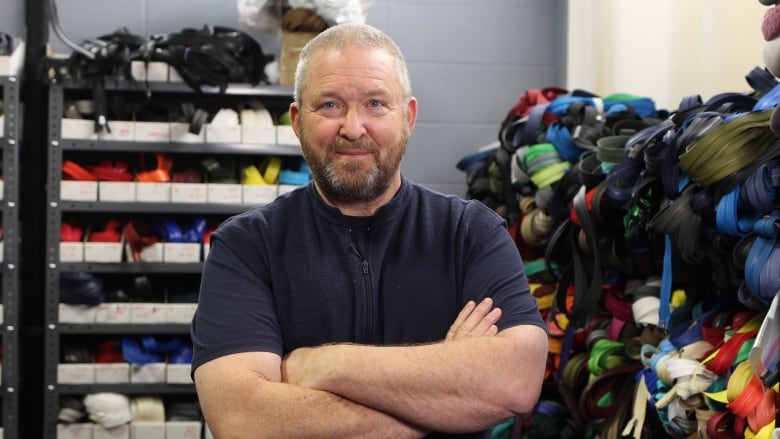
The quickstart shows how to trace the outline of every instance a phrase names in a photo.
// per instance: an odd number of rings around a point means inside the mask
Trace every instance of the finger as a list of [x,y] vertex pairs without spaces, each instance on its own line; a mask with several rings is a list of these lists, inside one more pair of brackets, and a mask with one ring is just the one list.
[[475,327],[471,331],[472,336],[490,335],[496,335],[490,333],[491,328],[495,327],[502,314],[502,310],[499,308],[493,308],[489,313],[485,315]]
[[460,312],[456,318],[452,326],[458,327],[461,325],[477,306],[475,302],[471,300],[469,300],[464,307]]
[[468,331],[472,331],[479,325],[482,320],[493,308],[493,300],[490,298],[485,298],[480,302],[468,316],[461,325],[461,329]]
[[445,340],[450,340],[456,337],[461,329],[461,325],[472,312],[476,306],[476,302],[469,300],[460,312],[453,323],[450,327],[446,335]]

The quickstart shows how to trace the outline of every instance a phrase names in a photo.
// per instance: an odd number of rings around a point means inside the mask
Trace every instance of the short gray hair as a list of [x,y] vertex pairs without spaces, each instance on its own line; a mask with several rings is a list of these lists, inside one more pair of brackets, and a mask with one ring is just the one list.
[[341,51],[349,47],[371,48],[384,50],[394,58],[397,79],[406,99],[412,96],[411,84],[405,60],[402,53],[397,45],[388,35],[376,28],[369,25],[357,23],[343,23],[331,27],[320,33],[307,43],[301,51],[296,69],[294,96],[296,102],[301,103],[301,96],[309,71],[310,60],[313,54],[321,50],[332,50]]

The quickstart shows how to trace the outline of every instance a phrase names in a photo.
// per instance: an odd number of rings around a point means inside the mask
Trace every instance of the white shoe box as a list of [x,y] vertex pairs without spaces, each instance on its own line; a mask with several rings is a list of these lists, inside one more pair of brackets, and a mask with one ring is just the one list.
[[241,128],[242,133],[241,140],[242,143],[253,144],[262,144],[273,145],[277,143],[277,138],[276,140],[277,132],[276,127],[272,126],[256,126],[250,125],[246,126],[242,125]]
[[199,134],[194,134],[189,131],[190,125],[186,123],[174,122],[170,124],[171,138],[171,142],[192,143],[206,143],[206,135],[205,137],[206,130],[201,127]]
[[157,61],[146,62],[139,60],[132,61],[130,66],[132,78],[139,81],[162,82],[167,82],[169,77],[168,68],[168,63]]
[[136,202],[136,183],[131,181],[126,182],[112,181],[100,181],[98,184],[98,197],[100,201],[115,202]]
[[166,424],[166,439],[201,439],[202,424],[197,421],[168,421]]
[[59,257],[60,262],[67,262],[71,263],[76,262],[84,262],[84,242],[60,242],[60,246]]
[[242,204],[243,192],[242,185],[238,184],[231,184],[209,183],[207,185],[207,203],[226,204]]
[[164,249],[163,256],[164,254],[164,262],[169,263],[197,263],[201,261],[201,243],[171,243],[167,242],[163,243]]
[[120,384],[129,383],[130,367],[129,363],[96,363],[94,366],[94,382],[98,384]]
[[186,324],[192,323],[191,322],[197,307],[197,303],[166,303],[164,305],[167,323]]
[[130,314],[130,308],[131,304],[122,302],[115,303],[101,303],[95,307],[95,315],[94,322],[104,324],[120,324],[131,323]]
[[118,263],[122,261],[123,242],[84,242],[84,261],[87,262],[114,263]]
[[109,429],[99,424],[94,424],[93,439],[130,439],[130,428],[129,424],[123,424]]
[[98,197],[98,182],[93,181],[64,180],[60,182],[60,199],[64,201],[97,201]]
[[57,365],[57,382],[60,384],[95,384],[94,363],[63,363]]
[[203,183],[173,183],[171,189],[171,202],[178,203],[206,203],[208,198],[207,184]]
[[144,422],[135,421],[130,423],[131,439],[166,439],[166,426],[164,422]]
[[98,140],[98,136],[95,132],[95,124],[94,120],[82,119],[62,118],[61,123],[61,130],[60,137],[64,139],[94,140]]
[[93,439],[94,424],[90,423],[75,423],[67,424],[57,423],[57,439]]
[[142,365],[130,365],[130,383],[166,383],[166,363],[149,363]]
[[300,145],[299,139],[295,134],[292,127],[287,125],[277,125],[277,144],[284,145]]
[[171,201],[171,191],[172,183],[164,182],[136,182],[136,193],[135,198],[137,202],[155,202],[166,203]]
[[98,138],[104,141],[135,141],[135,123],[132,121],[126,121],[114,120],[112,121],[108,121],[108,126],[109,130],[105,130],[99,133]]
[[191,366],[190,364],[168,364],[166,370],[166,382],[170,384],[191,384],[192,380],[190,376]]
[[24,65],[25,55],[25,42],[19,41],[14,50],[10,55],[6,55],[0,56],[0,75],[5,76],[17,76],[21,74]]
[[207,143],[241,143],[242,130],[240,125],[221,125],[205,124],[206,131],[205,137]]
[[166,122],[135,122],[135,140],[139,142],[170,142],[171,136],[171,130],[170,123]]
[[58,320],[60,323],[81,324],[91,324],[95,323],[96,315],[96,306],[59,303],[58,306]]
[[166,319],[165,304],[161,303],[130,303],[130,323],[166,323]]
[[279,187],[278,191],[278,195],[281,195],[285,193],[296,189],[301,187],[300,185],[282,184],[280,184]]
[[272,202],[278,196],[278,185],[274,184],[270,185],[243,185],[243,204],[256,205],[260,205]]
[[[153,244],[142,248],[140,254],[141,260],[140,262],[150,263],[151,262],[156,263],[163,262],[163,255],[164,249],[163,244],[158,242],[158,243]],[[126,260],[133,263],[132,249],[131,251],[129,244],[125,246]]]

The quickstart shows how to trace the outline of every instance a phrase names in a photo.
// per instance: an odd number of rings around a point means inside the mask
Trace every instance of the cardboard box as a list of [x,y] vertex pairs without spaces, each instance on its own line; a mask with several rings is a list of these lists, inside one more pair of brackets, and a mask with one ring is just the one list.
[[132,78],[139,81],[162,82],[168,82],[168,64],[163,62],[156,61],[146,62],[138,60],[131,61],[130,70]]
[[147,80],[151,82],[168,82],[168,64],[164,62],[156,61],[152,61],[147,63],[146,68],[146,72]]
[[238,184],[231,184],[209,183],[207,185],[207,203],[228,204],[242,204],[243,192],[242,185]]
[[129,363],[96,363],[94,366],[94,375],[96,384],[120,384],[129,383],[129,375],[130,367]]
[[280,184],[279,187],[278,191],[278,195],[281,195],[285,193],[298,188],[302,186],[298,185],[284,184]]
[[95,323],[97,307],[89,305],[58,303],[58,320],[60,323],[83,324],[91,324]]
[[101,303],[95,307],[95,317],[94,319],[95,323],[114,324],[118,324],[131,323],[130,312],[130,304],[128,303],[116,302],[118,303]]
[[170,124],[166,122],[135,122],[135,139],[139,142],[170,142],[171,132]]
[[201,439],[202,424],[198,421],[166,421],[166,439]]
[[64,201],[97,201],[98,197],[98,182],[93,181],[64,180],[60,182],[60,199]]
[[84,261],[84,242],[60,242],[60,246],[59,257],[60,262],[75,262],[79,263]]
[[163,303],[130,303],[130,323],[166,323],[166,311]]
[[125,121],[114,120],[108,121],[108,125],[110,132],[107,130],[103,131],[98,134],[98,138],[105,141],[135,141],[135,123],[132,121]]
[[167,243],[163,243],[164,249],[164,262],[169,263],[196,263],[201,261],[201,243]]
[[84,262],[90,262],[113,263],[118,263],[122,261],[122,253],[124,244],[121,242],[114,243],[94,242],[84,242]]
[[186,123],[174,122],[170,124],[171,128],[171,142],[192,143],[206,143],[206,130],[202,127],[198,134],[189,133],[190,125]]
[[9,55],[0,56],[0,75],[5,76],[19,76],[21,73],[24,65],[25,57],[25,42],[19,40],[12,53]]
[[99,181],[98,184],[98,197],[100,201],[115,202],[136,202],[136,182]]
[[65,424],[57,423],[57,439],[93,439],[94,424],[90,423],[77,423]]
[[220,125],[206,124],[205,127],[206,135],[205,133],[207,143],[241,143],[242,131],[240,125]]
[[132,78],[138,81],[146,81],[146,63],[141,60],[133,60],[130,64],[130,73]]
[[192,384],[192,378],[190,377],[191,365],[189,364],[167,364],[166,373],[166,382],[170,384]]
[[184,82],[182,77],[179,73],[173,66],[169,66],[168,77],[168,81],[171,82]]
[[86,119],[79,119],[63,118],[61,121],[61,130],[60,137],[64,139],[91,140],[98,140],[98,134],[94,131],[95,129],[94,121]]
[[65,363],[57,365],[57,382],[60,384],[94,384],[95,380],[94,375],[94,364],[90,363]]
[[165,305],[166,323],[189,324],[192,320],[193,316],[197,307],[197,303],[167,303]]
[[130,365],[130,383],[166,383],[166,363],[149,363],[142,365]]
[[135,421],[130,423],[131,439],[166,439],[166,427],[164,422],[141,422]]
[[275,184],[271,185],[243,185],[243,204],[254,205],[260,205],[272,202],[278,196],[278,185]]
[[[158,243],[153,244],[142,248],[140,255],[142,262],[163,262],[163,255],[164,249],[163,244],[158,242]],[[133,258],[132,251],[128,243],[125,247],[125,252],[126,260],[132,262]]]
[[171,201],[171,189],[172,183],[166,182],[136,182],[135,187],[136,188],[135,199],[138,202],[157,202],[166,203]]
[[171,202],[178,203],[207,203],[207,187],[206,183],[174,183],[171,187]]
[[300,144],[298,137],[295,134],[291,126],[285,125],[280,125],[276,127],[277,129],[277,144],[284,145],[294,145],[299,146]]
[[273,145],[277,143],[277,138],[276,140],[277,132],[276,127],[272,126],[251,126],[253,125],[246,126],[242,125],[242,133],[241,142],[251,144],[262,144]]
[[130,439],[130,428],[129,424],[124,424],[108,429],[97,423],[94,427],[93,435],[93,439]]

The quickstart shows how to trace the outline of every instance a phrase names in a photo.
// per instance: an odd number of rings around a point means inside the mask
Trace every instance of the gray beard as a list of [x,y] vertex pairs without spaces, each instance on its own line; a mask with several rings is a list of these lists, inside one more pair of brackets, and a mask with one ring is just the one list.
[[362,175],[358,178],[343,177],[343,169],[341,174],[334,164],[330,163],[325,166],[320,176],[313,169],[314,176],[313,177],[321,191],[325,194],[327,198],[335,202],[345,203],[350,202],[365,202],[373,200],[383,194],[388,188],[392,180],[392,175],[383,175],[380,169],[376,168],[370,172]]

